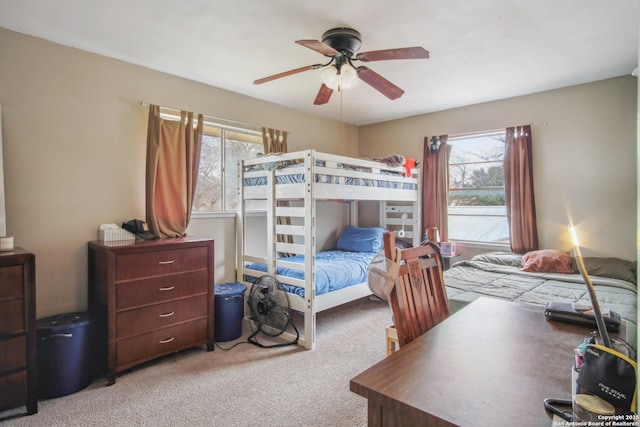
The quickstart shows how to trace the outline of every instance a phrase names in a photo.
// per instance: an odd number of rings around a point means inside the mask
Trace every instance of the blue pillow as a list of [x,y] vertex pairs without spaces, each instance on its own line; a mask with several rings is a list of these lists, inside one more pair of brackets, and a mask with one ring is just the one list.
[[383,248],[383,233],[387,230],[381,227],[363,228],[347,225],[337,243],[337,249],[342,251],[363,252],[380,252]]

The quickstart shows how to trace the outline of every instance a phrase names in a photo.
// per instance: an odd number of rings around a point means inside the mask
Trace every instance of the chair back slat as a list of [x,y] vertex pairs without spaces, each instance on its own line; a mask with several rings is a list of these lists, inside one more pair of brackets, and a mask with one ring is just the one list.
[[[384,242],[385,256],[391,259],[400,260],[399,276],[390,295],[389,301],[392,309],[400,347],[404,346],[445,319],[450,314],[450,309],[443,278],[442,269],[442,259],[437,245],[427,242],[417,247],[402,249],[395,248],[395,236],[393,232],[386,232],[384,236]],[[396,251],[400,251],[399,258]]]

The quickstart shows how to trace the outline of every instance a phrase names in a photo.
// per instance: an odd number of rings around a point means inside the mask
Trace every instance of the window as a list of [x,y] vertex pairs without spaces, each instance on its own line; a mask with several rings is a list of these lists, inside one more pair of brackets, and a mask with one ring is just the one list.
[[503,162],[504,158],[506,134],[502,132],[480,134],[462,137],[450,137],[448,143],[452,146],[449,158],[449,193],[448,216],[448,234],[450,240],[456,240],[498,243],[509,243],[509,230],[506,212]]
[[262,138],[261,133],[205,124],[202,145],[199,171],[193,207],[193,213],[208,213],[235,212],[238,206],[238,161],[247,158],[253,158],[263,151]]

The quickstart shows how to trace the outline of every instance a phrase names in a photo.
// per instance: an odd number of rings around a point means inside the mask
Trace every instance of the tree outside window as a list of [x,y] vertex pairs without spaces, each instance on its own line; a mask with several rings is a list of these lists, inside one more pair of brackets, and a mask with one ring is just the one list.
[[204,130],[199,171],[194,200],[193,213],[206,213],[235,212],[238,206],[238,162],[243,159],[254,158],[262,151],[262,136],[257,132],[229,129],[222,127],[206,126]]
[[498,243],[509,242],[509,229],[506,215],[504,174],[505,132],[455,138],[451,137],[448,142],[452,147],[449,159],[449,174],[448,235],[451,240],[476,241]]

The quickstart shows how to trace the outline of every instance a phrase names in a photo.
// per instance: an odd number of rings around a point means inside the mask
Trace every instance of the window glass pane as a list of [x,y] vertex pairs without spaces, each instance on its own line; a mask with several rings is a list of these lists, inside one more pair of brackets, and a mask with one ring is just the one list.
[[[194,201],[193,212],[223,212],[228,211],[235,212],[238,205],[238,160],[256,157],[258,153],[262,152],[262,136],[251,132],[233,131],[207,125],[204,130],[199,172]],[[264,206],[247,204],[247,209],[264,208]]]
[[[235,211],[238,206],[238,162],[243,159],[254,158],[263,151],[262,136],[252,134],[227,131],[225,142],[225,211]],[[247,208],[255,208],[255,206],[248,205]]]
[[467,137],[451,141],[452,148],[449,160],[449,202],[448,215],[450,239],[491,242],[508,242],[509,238],[505,201],[503,160],[505,148],[505,134],[500,134]]
[[210,134],[203,135],[200,163],[197,185],[194,197],[193,212],[220,212],[222,208],[221,192],[222,184],[221,140],[221,129],[214,130],[208,127],[205,131]]

